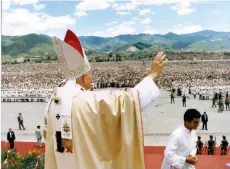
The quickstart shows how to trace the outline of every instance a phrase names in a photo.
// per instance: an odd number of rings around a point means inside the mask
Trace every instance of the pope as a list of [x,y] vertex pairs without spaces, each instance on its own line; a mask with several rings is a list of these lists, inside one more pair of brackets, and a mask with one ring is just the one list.
[[103,169],[145,169],[144,154],[144,136],[143,131],[142,116],[141,112],[158,97],[160,93],[159,89],[155,83],[156,78],[160,75],[163,68],[167,64],[166,56],[163,52],[159,52],[154,59],[149,74],[133,88],[131,88],[126,91],[91,91],[92,75],[90,64],[79,39],[71,30],[67,30],[64,41],[56,37],[53,38],[54,45],[58,58],[64,69],[66,78],[55,90],[54,94],[47,104],[45,114],[45,120],[44,134],[46,138],[45,169],[67,168],[88,169],[94,169],[98,168]]

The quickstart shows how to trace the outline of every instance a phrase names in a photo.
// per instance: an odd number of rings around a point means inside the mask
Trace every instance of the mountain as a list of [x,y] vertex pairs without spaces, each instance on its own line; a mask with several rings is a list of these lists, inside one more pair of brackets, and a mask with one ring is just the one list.
[[49,54],[51,55],[55,55],[55,52],[52,46],[52,42],[50,37],[46,35],[28,34],[30,35],[16,36],[2,36],[2,55],[8,55],[13,57],[22,56],[40,56]]
[[[80,38],[81,42],[83,46],[86,50],[86,54],[92,55],[96,53],[106,53],[110,52],[117,53],[130,54],[134,53],[142,54],[142,52],[147,53],[153,52],[160,49],[163,49],[167,51],[178,52],[182,51],[185,52],[193,51],[194,52],[230,52],[230,32],[217,32],[209,30],[203,30],[205,31],[196,32],[188,34],[181,34],[181,35],[170,32],[164,35],[156,34],[153,35],[149,34],[125,35],[121,35],[113,37],[82,36]],[[49,56],[52,58],[56,58],[56,55],[52,45],[51,38],[47,35],[39,34],[27,34],[29,35],[17,36],[2,36],[2,53],[3,59],[15,58],[19,56],[23,56],[27,58],[39,56]]]

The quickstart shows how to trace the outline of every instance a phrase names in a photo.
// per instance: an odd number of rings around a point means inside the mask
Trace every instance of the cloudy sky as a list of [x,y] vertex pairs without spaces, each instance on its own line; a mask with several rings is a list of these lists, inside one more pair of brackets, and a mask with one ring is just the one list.
[[94,36],[110,37],[122,34],[136,34],[140,33],[161,34],[172,32],[179,34],[189,33],[207,29],[217,31],[230,31],[230,0],[220,1],[222,0],[147,0],[82,0],[78,1],[74,0],[64,0],[60,1],[56,0],[2,0],[2,35],[23,35],[31,33],[54,35],[63,38],[66,30],[69,29],[73,30],[77,35],[81,36],[96,35]]

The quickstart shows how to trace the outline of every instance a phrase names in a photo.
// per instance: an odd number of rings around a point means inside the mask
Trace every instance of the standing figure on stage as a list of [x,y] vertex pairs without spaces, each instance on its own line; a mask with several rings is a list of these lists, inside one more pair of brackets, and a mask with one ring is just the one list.
[[224,139],[221,141],[220,149],[221,147],[221,155],[227,155],[227,151],[229,143],[228,142],[226,139],[226,136],[221,137]]
[[216,100],[215,95],[214,93],[212,100],[212,108],[216,107]]
[[197,154],[198,155],[202,155],[203,143],[201,140],[201,138],[202,137],[198,136],[198,141],[196,142]]
[[205,111],[204,113],[201,117],[201,120],[203,124],[202,126],[202,130],[205,130],[203,129],[208,130],[207,127],[208,120],[208,116]]
[[171,92],[170,96],[171,98],[171,104],[174,103],[175,103],[174,97],[175,99],[174,92]]
[[186,97],[185,93],[182,97],[182,101],[183,107],[186,107]]
[[19,113],[19,116],[17,117],[19,125],[19,126],[20,131],[22,126],[23,130],[25,130],[25,128],[23,124],[23,120],[22,113]]
[[224,103],[222,99],[220,99],[218,103],[218,114],[220,112],[221,114],[224,110]]
[[208,146],[207,144],[208,150],[208,155],[214,155],[215,141],[214,142],[213,137],[214,136],[210,135],[210,140],[208,142]]
[[14,143],[16,136],[15,138],[15,133],[13,132],[11,128],[9,128],[9,132],[7,134],[7,140],[8,140],[10,145],[10,149],[14,149]]
[[230,107],[229,106],[230,102],[230,98],[228,97],[226,97],[225,102],[226,107],[226,111],[229,110],[230,112]]

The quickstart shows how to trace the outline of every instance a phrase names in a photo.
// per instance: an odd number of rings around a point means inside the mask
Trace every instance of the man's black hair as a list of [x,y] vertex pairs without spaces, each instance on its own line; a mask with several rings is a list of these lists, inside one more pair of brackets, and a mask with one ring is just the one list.
[[226,139],[226,136],[223,136],[223,139]]
[[40,127],[40,125],[36,127],[39,129]]
[[201,139],[200,135],[199,137],[198,135],[198,139]]
[[191,122],[194,118],[200,118],[201,116],[200,112],[198,110],[194,109],[188,109],[184,114],[184,122],[187,121]]

